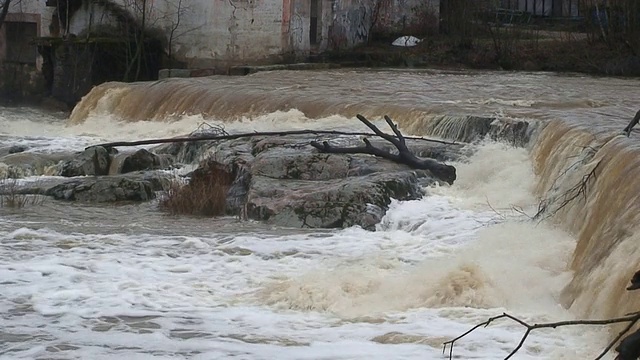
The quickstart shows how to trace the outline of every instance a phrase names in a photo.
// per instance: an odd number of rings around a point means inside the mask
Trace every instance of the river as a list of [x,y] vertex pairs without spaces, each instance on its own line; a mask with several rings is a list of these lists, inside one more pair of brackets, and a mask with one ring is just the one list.
[[[532,323],[619,315],[640,305],[623,289],[640,258],[635,232],[640,204],[633,186],[637,137],[625,138],[619,133],[639,107],[640,80],[535,73],[466,71],[335,70],[321,71],[262,72],[250,76],[163,80],[155,83],[103,84],[86,96],[69,117],[30,108],[0,108],[0,145],[23,145],[33,152],[75,151],[103,141],[167,137],[189,133],[204,122],[223,125],[230,132],[297,129],[364,130],[354,116],[358,112],[377,120],[387,113],[397,122],[404,133],[448,138],[465,131],[468,115],[541,122],[541,132],[524,148],[488,141],[478,144],[474,155],[457,163],[458,179],[454,185],[428,188],[428,196],[416,201],[394,202],[375,233],[356,228],[340,230],[286,229],[230,218],[171,217],[158,212],[157,202],[134,205],[86,205],[49,200],[19,209],[0,208],[0,359],[443,359],[442,343],[492,316],[507,312]],[[606,328],[566,327],[533,331],[516,359],[583,359],[596,357],[611,337]],[[502,359],[515,347],[526,329],[512,322],[499,321],[458,341],[453,356],[464,359]],[[601,161],[593,190],[545,221],[531,221],[541,200],[573,184],[592,169],[596,160]],[[20,180],[40,182],[44,174]]]

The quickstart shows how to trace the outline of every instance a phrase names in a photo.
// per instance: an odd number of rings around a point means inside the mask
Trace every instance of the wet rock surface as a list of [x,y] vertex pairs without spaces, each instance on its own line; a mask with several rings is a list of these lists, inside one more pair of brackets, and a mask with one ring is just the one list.
[[[287,227],[340,228],[357,225],[372,230],[381,219],[392,199],[404,200],[419,199],[423,194],[422,187],[437,181],[428,170],[414,170],[405,165],[365,154],[328,154],[319,152],[308,143],[316,137],[304,136],[289,136],[285,137],[258,137],[220,142],[206,146],[200,145],[201,152],[200,156],[225,165],[234,170],[236,178],[228,193],[227,201],[228,213]],[[464,145],[447,145],[414,140],[408,142],[411,150],[420,155],[428,155],[440,161],[449,161],[458,158],[464,149]],[[332,136],[324,139],[341,146],[362,145],[361,138]],[[392,146],[381,140],[371,140],[375,146],[392,150]],[[194,145],[182,144],[186,148]],[[178,152],[189,152],[179,148]]]
[[171,180],[168,175],[163,177],[156,173],[149,172],[143,173],[111,176],[91,177],[82,177],[64,181],[58,184],[43,189],[34,188],[34,193],[42,193],[58,200],[64,200],[101,203],[108,202],[133,201],[147,201],[156,198],[156,191],[166,190],[169,186]]
[[61,176],[70,177],[91,175],[95,176],[104,175],[108,175],[111,161],[109,152],[106,148],[97,146],[89,148],[78,154],[72,159],[65,162],[62,166]]
[[[127,201],[148,201],[156,197],[156,192],[169,189],[175,175],[158,169],[201,162],[203,168],[217,162],[229,171],[234,179],[227,192],[225,213],[286,227],[341,228],[357,225],[367,229],[374,229],[384,215],[392,199],[405,200],[418,199],[423,196],[423,187],[439,181],[427,170],[417,170],[386,159],[365,154],[331,154],[321,152],[310,145],[311,141],[328,141],[335,146],[362,146],[362,136],[349,136],[287,135],[283,136],[258,136],[222,141],[200,141],[166,144],[147,150],[134,150],[122,149],[120,153],[104,147],[92,147],[75,154],[55,155],[11,154],[4,157],[30,156],[45,163],[53,169],[51,175],[59,175],[63,177],[48,177],[45,181],[21,185],[18,192],[28,194],[44,194],[60,200],[101,203]],[[454,145],[407,139],[407,145],[414,154],[444,162],[452,161],[469,152],[463,143]],[[373,146],[392,152],[396,151],[392,144],[375,137],[369,137]]]
[[171,156],[155,154],[144,149],[141,149],[133,153],[126,155],[125,159],[123,160],[122,165],[118,172],[123,174],[138,171],[146,170],[167,169],[173,162]]
[[49,154],[30,152],[20,152],[5,155],[0,157],[0,179],[7,178],[20,178],[39,175],[58,175],[60,171],[58,165],[71,159],[73,155],[67,153]]

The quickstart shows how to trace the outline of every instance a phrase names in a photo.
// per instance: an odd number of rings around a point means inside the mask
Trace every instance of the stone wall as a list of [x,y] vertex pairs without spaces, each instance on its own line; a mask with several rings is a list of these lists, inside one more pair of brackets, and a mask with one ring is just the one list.
[[0,99],[4,101],[26,101],[35,100],[43,94],[44,90],[44,78],[34,64],[1,63],[0,66]]
[[[0,29],[0,96],[6,100],[29,100],[45,92],[44,79],[41,74],[43,62],[36,50],[35,46],[30,43],[32,36],[49,36],[48,23],[51,19],[51,12],[46,10],[44,2],[33,0],[12,1],[12,2],[4,24]],[[34,27],[22,33],[23,28],[15,25],[26,25]],[[13,43],[8,42],[7,36],[14,36]],[[7,31],[7,27],[13,27],[13,31]]]
[[93,84],[91,76],[93,61],[93,53],[91,47],[73,44],[64,43],[57,46],[53,51],[53,82],[51,91],[51,95],[58,100],[72,106],[83,96],[90,91]]

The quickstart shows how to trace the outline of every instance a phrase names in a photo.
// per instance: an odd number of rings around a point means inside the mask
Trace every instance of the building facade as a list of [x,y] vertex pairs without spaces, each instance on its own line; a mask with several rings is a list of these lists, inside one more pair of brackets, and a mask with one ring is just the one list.
[[[177,67],[191,69],[223,69],[235,65],[249,65],[304,61],[308,56],[331,50],[349,49],[365,43],[370,39],[372,31],[399,35],[420,21],[426,7],[431,11],[437,11],[439,0],[75,0],[1,0],[11,2],[7,18],[0,28],[0,61],[3,65],[1,84],[25,82],[24,76],[32,79],[34,71],[42,73],[46,88],[55,96],[72,103],[97,83],[110,80],[147,80],[157,77],[157,71],[163,67]],[[22,75],[11,78],[10,73]]]

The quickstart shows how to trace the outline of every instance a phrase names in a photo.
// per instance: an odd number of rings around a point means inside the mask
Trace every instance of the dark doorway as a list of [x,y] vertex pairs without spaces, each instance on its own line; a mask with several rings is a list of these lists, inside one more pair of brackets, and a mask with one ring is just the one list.
[[5,60],[8,62],[26,64],[35,64],[37,56],[37,47],[32,42],[37,36],[37,24],[34,22],[5,22],[7,55]]
[[564,16],[563,9],[563,1],[560,0],[556,0],[552,2],[552,16],[555,17],[560,17]]
[[311,4],[310,13],[310,30],[309,28],[310,44],[313,45],[317,45],[320,41],[320,35],[319,37],[320,32],[321,20],[320,22],[321,14],[321,0],[310,0],[310,6]]

